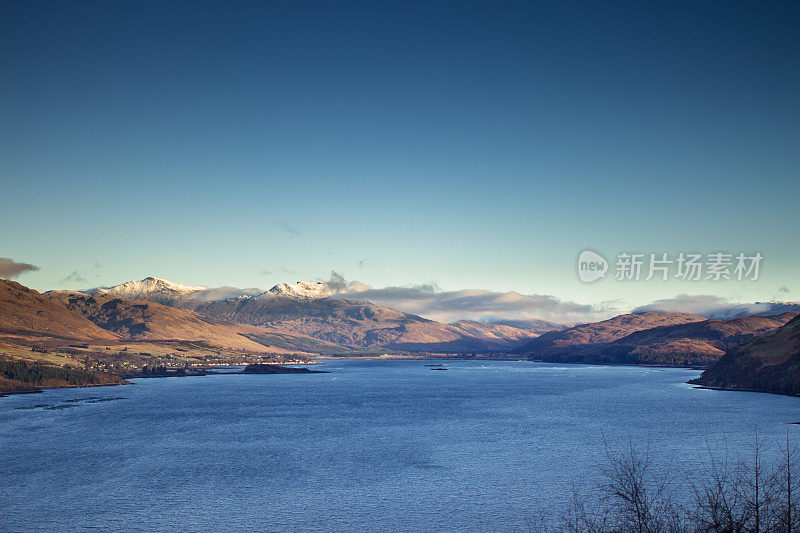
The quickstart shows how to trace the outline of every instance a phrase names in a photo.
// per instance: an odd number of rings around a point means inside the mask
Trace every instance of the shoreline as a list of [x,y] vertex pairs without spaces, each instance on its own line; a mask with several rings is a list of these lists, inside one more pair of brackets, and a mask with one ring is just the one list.
[[117,383],[91,384],[80,385],[76,385],[54,386],[50,387],[34,386],[36,390],[6,391],[0,391],[0,398],[13,395],[34,394],[42,393],[48,390],[84,388],[109,387],[129,385],[134,385],[134,383],[130,382],[123,378],[123,382]]
[[[128,379],[180,378],[181,377],[199,377],[213,375],[238,374],[244,374],[244,372],[217,372],[212,369],[246,368],[249,365],[236,365],[213,365],[208,367],[193,369],[184,374],[172,373],[160,375],[135,375],[127,374],[123,376],[118,376],[123,380],[118,383],[86,384],[76,385],[46,386],[31,385],[32,390],[0,390],[0,398],[13,395],[38,394],[50,390],[81,388],[107,387],[129,385],[136,385]],[[293,362],[289,363],[267,363],[271,365],[286,366],[324,365],[324,362],[313,361],[306,363]],[[321,371],[310,371],[310,373],[328,373]]]
[[800,393],[787,393],[762,389],[754,389],[735,387],[730,386],[726,387],[704,385],[692,382],[695,380],[691,380],[686,383],[694,386],[692,388],[711,390],[731,392],[749,392],[771,394],[794,397],[800,397]]
[[[491,362],[495,361],[539,363],[557,365],[576,365],[616,367],[632,367],[656,369],[680,369],[698,371],[704,370],[704,368],[674,365],[635,364],[571,362],[555,362],[536,360],[514,357],[485,357],[477,355],[473,356],[437,356],[433,355],[401,356],[387,354],[379,356],[347,357],[335,356],[318,356],[313,362],[268,363],[283,366],[325,365],[326,361],[345,360],[380,360],[435,361],[439,362],[454,361],[474,361]],[[48,387],[33,386],[38,390],[16,391],[0,391],[0,397],[22,394],[37,394],[47,390],[73,388],[86,388],[129,385],[136,385],[128,379],[142,379],[192,377],[229,374],[229,372],[216,372],[212,369],[226,369],[242,367],[247,365],[212,365],[184,374],[152,375],[130,375],[120,376],[124,382],[118,383],[75,385]],[[759,392],[792,396],[800,395],[786,394],[762,390],[749,390],[730,388],[708,387],[696,384],[689,381],[685,383],[693,385],[697,388],[705,388],[715,390],[730,390],[748,392]]]

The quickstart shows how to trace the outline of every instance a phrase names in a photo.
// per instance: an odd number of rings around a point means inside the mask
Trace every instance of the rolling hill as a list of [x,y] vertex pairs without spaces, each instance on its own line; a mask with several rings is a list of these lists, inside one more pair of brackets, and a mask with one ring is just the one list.
[[22,334],[40,336],[50,336],[65,339],[92,340],[119,340],[119,336],[100,327],[85,317],[71,311],[62,305],[19,283],[0,278],[0,331],[9,334]]
[[751,316],[729,320],[709,320],[653,328],[636,332],[612,342],[600,351],[601,360],[618,364],[661,364],[684,365],[707,365],[715,362],[730,348],[757,335],[767,334],[784,325],[799,314],[793,311],[772,316]]
[[265,347],[243,335],[266,332],[258,329],[208,319],[188,310],[174,308],[147,301],[129,300],[107,295],[88,295],[81,293],[65,291],[50,291],[45,296],[80,316],[84,317],[101,328],[126,339],[157,341],[173,340],[196,341],[231,348],[258,351]]
[[601,350],[613,342],[638,331],[647,330],[661,326],[669,326],[704,321],[703,317],[693,314],[679,313],[648,312],[639,314],[628,314],[620,315],[604,321],[578,325],[567,329],[545,333],[513,351],[513,353],[527,355],[544,361],[563,362],[594,362]]
[[766,335],[757,336],[728,350],[721,359],[692,383],[708,387],[728,389],[751,390],[787,394],[800,394],[800,315],[796,317],[775,331]]
[[502,319],[490,321],[491,324],[505,325],[531,332],[540,335],[547,332],[566,329],[568,326],[561,324],[554,323],[549,321],[538,319]]

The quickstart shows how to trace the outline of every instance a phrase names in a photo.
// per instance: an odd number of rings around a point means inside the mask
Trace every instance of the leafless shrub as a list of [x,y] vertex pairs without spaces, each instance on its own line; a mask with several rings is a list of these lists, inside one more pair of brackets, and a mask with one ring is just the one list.
[[737,474],[736,465],[731,466],[727,451],[722,458],[716,458],[709,448],[709,460],[703,477],[697,482],[692,482],[696,507],[693,517],[696,532],[743,532],[745,527],[745,505],[742,496],[742,491],[738,485],[740,478]]
[[563,531],[573,533],[800,533],[800,488],[797,484],[800,452],[788,439],[778,447],[778,457],[774,464],[767,463],[765,445],[755,433],[748,457],[729,460],[727,452],[719,459],[710,451],[705,471],[698,479],[682,479],[691,490],[692,501],[680,504],[674,500],[675,489],[668,473],[656,468],[652,459],[649,443],[644,450],[637,450],[631,442],[623,451],[613,451],[606,446],[606,467],[601,470],[598,485],[590,492],[582,492],[575,488],[571,499],[555,524],[540,518],[531,532]]
[[775,478],[777,491],[774,497],[775,503],[773,510],[773,520],[775,533],[790,533],[800,531],[800,509],[798,503],[797,471],[800,466],[800,453],[795,445],[790,442],[788,430],[785,445],[779,445],[779,456],[775,474]]

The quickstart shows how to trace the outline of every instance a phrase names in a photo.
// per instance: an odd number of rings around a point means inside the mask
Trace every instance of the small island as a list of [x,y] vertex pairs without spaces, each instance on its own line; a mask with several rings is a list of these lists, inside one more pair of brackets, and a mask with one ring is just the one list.
[[319,371],[313,370],[303,367],[296,367],[283,365],[258,363],[247,365],[242,372],[245,374],[284,374],[329,373],[326,371]]

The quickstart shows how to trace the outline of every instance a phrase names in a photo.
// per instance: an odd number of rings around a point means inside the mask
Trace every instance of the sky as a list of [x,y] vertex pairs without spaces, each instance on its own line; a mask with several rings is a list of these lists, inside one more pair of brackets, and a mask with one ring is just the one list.
[[[0,1],[0,257],[36,268],[12,268],[15,279],[38,290],[111,285],[152,275],[193,285],[267,288],[282,281],[329,279],[331,271],[375,288],[398,287],[444,292],[481,289],[500,294],[510,291],[601,308],[625,309],[686,294],[740,302],[799,299],[797,220],[800,179],[800,4],[785,2],[322,2],[34,1]],[[618,253],[677,255],[681,252],[763,255],[759,280],[613,280]],[[610,264],[606,278],[586,284],[577,275],[577,259],[582,250],[598,251]]]

